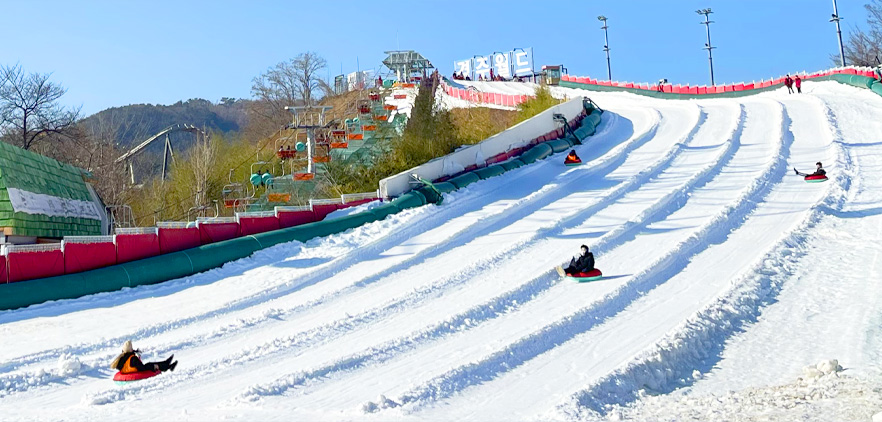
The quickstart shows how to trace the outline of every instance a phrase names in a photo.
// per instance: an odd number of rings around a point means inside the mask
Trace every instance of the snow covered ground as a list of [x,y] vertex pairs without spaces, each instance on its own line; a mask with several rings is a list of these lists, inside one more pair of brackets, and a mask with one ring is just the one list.
[[[597,134],[577,149],[586,165],[569,168],[558,155],[447,195],[443,205],[414,209],[332,237],[273,247],[224,267],[181,280],[0,313],[0,414],[3,420],[499,420],[865,420],[882,409],[882,311],[882,265],[878,265],[882,225],[882,97],[832,82],[808,83],[800,96],[778,91],[737,99],[666,101],[624,94],[553,88],[557,97],[587,95],[607,111]],[[121,386],[113,383],[108,365],[128,338],[152,360],[174,353],[180,364],[175,372]],[[576,253],[583,242],[592,248],[605,279],[583,285],[560,279],[552,268]],[[828,183],[807,184],[791,168],[807,171],[820,159],[832,177]],[[530,83],[479,83],[479,89],[510,94],[532,93]],[[836,358],[843,370],[823,375],[803,367]]]

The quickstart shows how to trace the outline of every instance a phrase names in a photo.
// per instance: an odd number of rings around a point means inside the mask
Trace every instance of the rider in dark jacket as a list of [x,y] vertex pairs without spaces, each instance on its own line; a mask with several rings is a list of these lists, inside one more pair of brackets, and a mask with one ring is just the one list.
[[124,374],[146,371],[174,371],[178,361],[172,362],[174,355],[170,356],[167,360],[158,362],[151,362],[144,364],[139,357],[140,351],[133,349],[131,341],[126,341],[122,349],[122,353],[112,362],[111,367],[118,370]]
[[581,249],[581,256],[572,258],[568,267],[564,269],[559,268],[559,272],[562,272],[566,275],[581,273],[585,273],[593,270],[595,262],[593,254],[589,250],[588,246],[582,244]]
[[808,174],[802,173],[795,169],[794,170],[797,175],[802,176],[824,176],[826,175],[826,171],[824,170],[821,162],[817,162],[816,165],[816,171],[810,174]]

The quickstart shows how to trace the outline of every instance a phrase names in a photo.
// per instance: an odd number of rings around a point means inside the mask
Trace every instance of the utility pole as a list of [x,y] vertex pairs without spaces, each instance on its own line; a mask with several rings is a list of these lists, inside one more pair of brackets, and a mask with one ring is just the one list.
[[710,77],[711,85],[715,86],[714,77],[712,55],[712,51],[715,47],[711,45],[710,31],[709,27],[711,23],[715,23],[713,21],[709,21],[709,14],[713,13],[709,7],[705,9],[696,10],[696,13],[705,16],[705,21],[699,23],[706,26],[707,36],[707,42],[704,48],[708,51],[709,61]]
[[841,67],[845,67],[846,65],[842,35],[841,31],[840,22],[843,18],[841,18],[838,14],[837,4],[836,0],[833,0],[834,11],[830,20],[830,22],[835,22],[839,46]]
[[611,69],[608,36],[608,32],[607,17],[601,15],[596,18],[603,23],[602,29],[604,30],[605,38],[604,50],[606,54],[607,63],[608,71],[608,78],[610,81],[612,80],[611,75]]

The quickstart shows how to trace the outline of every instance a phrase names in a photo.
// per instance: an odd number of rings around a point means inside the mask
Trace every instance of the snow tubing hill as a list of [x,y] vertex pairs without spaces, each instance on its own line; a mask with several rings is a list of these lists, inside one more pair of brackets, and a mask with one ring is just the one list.
[[804,180],[809,183],[815,183],[824,182],[828,180],[828,177],[824,175],[807,175],[809,176],[805,176]]
[[135,381],[141,380],[153,377],[160,374],[162,371],[140,371],[137,372],[125,374],[118,372],[114,375],[113,380],[120,383]]
[[[385,218],[409,208],[414,208],[439,201],[438,192],[447,193],[463,188],[473,183],[546,158],[555,152],[567,150],[581,142],[571,137],[564,137],[535,144],[518,157],[505,162],[463,172],[443,182],[433,182],[437,192],[426,186],[422,186],[374,209],[331,220],[325,220],[204,245],[185,250],[77,273],[13,283],[0,284],[0,310],[15,309],[54,300],[71,299],[93,294],[118,290],[122,288],[154,284],[185,277],[220,267],[228,262],[248,257],[258,250],[293,241],[305,242],[311,239],[339,233]],[[584,100],[582,105],[586,115],[581,121],[579,129],[588,128],[593,135],[601,119],[602,110],[595,107],[590,101]]]
[[566,277],[574,280],[578,282],[582,282],[593,281],[598,280],[602,278],[602,274],[601,270],[595,268],[591,271],[583,273],[577,273],[568,275]]

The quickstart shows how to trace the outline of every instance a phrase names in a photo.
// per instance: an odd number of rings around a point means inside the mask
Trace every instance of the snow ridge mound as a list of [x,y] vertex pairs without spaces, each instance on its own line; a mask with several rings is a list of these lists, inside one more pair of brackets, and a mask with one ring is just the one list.
[[842,374],[843,369],[834,358],[805,367],[804,374],[796,379],[794,383],[758,388],[749,388],[744,390],[698,397],[684,393],[665,396],[646,396],[631,406],[615,407],[607,415],[608,420],[698,421],[716,420],[739,421],[797,420],[858,421],[877,420],[873,413],[882,407],[882,398],[880,386],[865,379]]

